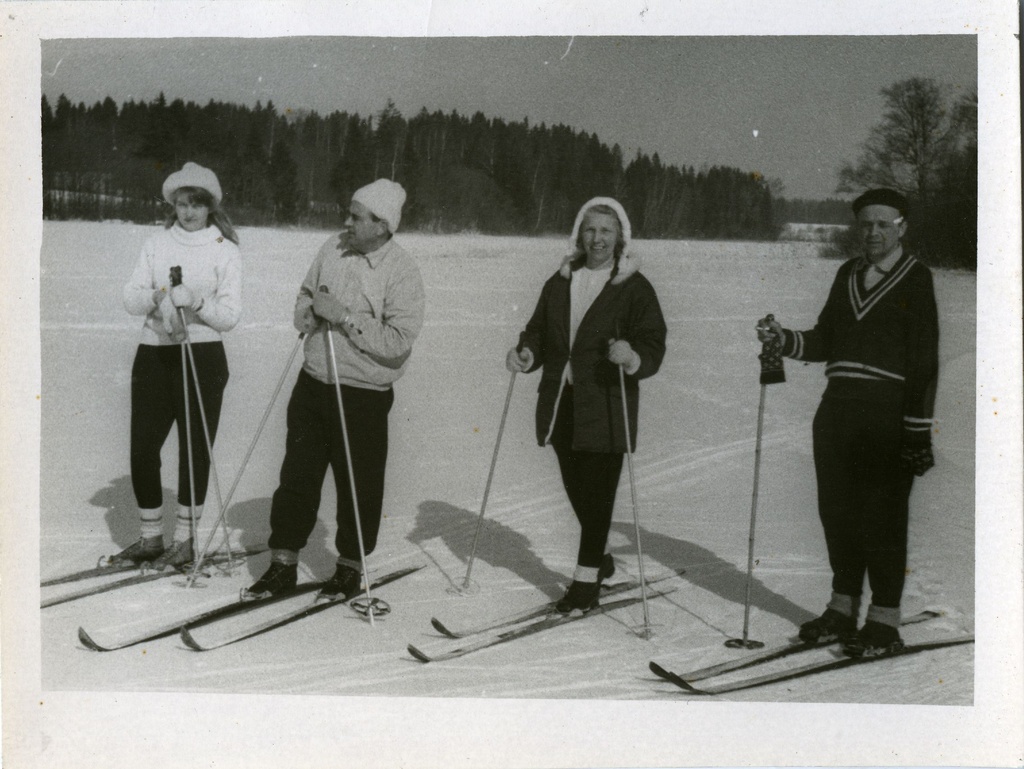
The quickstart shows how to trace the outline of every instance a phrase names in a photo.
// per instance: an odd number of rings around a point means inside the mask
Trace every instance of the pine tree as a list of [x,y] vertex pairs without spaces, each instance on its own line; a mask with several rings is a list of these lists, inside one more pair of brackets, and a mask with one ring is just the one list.
[[275,220],[288,223],[294,223],[297,218],[297,211],[296,206],[298,197],[297,184],[297,167],[292,157],[287,145],[284,141],[276,141],[273,146],[269,164],[269,182],[273,196]]

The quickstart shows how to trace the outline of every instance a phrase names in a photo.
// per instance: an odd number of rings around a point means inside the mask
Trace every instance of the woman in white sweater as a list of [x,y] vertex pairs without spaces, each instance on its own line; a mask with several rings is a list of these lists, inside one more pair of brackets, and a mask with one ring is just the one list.
[[[110,566],[149,563],[156,569],[181,567],[195,559],[190,510],[194,507],[197,521],[201,514],[208,484],[210,463],[190,364],[187,373],[194,491],[189,475],[181,346],[187,338],[191,346],[211,442],[216,434],[228,369],[221,335],[234,327],[240,318],[242,273],[237,236],[227,216],[218,208],[223,194],[215,172],[189,161],[163,183],[163,196],[174,208],[163,229],[148,238],[124,291],[124,305],[129,314],[146,316],[132,371],[131,390],[131,476],[141,524],[140,540],[109,559]],[[178,435],[178,506],[173,546],[164,548],[162,514],[161,449],[175,422]],[[171,268],[180,268],[180,284],[172,285]]]

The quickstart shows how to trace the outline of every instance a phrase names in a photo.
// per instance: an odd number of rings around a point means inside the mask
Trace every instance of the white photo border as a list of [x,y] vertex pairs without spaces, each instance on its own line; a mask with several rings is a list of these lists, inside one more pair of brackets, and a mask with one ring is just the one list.
[[[925,1],[913,3],[861,2],[668,2],[664,0],[561,0],[481,12],[486,3],[450,0],[325,2],[0,2],[1,145],[0,264],[0,443],[3,718],[5,763],[11,767],[94,767],[127,760],[149,766],[386,767],[860,765],[1020,766],[1024,706],[1022,542],[1021,194],[1018,19],[1016,2]],[[40,409],[39,266],[42,203],[39,176],[40,40],[53,38],[342,35],[386,36],[567,35],[803,35],[974,34],[979,45],[979,210],[976,502],[976,596],[975,705],[962,707],[646,702],[539,701],[55,692],[41,692],[38,585]],[[578,724],[589,724],[583,740],[565,737],[579,732]]]

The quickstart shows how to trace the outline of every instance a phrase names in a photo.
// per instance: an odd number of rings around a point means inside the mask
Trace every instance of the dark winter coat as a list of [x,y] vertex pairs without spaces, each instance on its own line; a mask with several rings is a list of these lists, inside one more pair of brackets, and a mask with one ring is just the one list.
[[571,350],[569,346],[571,272],[583,266],[585,257],[565,261],[561,269],[546,282],[535,310],[520,338],[518,349],[528,348],[535,358],[531,370],[543,367],[536,412],[537,443],[544,445],[550,432],[563,382],[563,372],[571,356],[573,377],[574,431],[572,449],[582,451],[621,453],[627,451],[618,367],[607,359],[609,339],[625,339],[640,356],[641,363],[636,373],[624,375],[631,445],[636,448],[639,390],[638,381],[658,372],[665,353],[666,326],[656,294],[651,284],[639,271],[639,258],[631,255],[621,259],[618,272],[609,280],[582,319]]

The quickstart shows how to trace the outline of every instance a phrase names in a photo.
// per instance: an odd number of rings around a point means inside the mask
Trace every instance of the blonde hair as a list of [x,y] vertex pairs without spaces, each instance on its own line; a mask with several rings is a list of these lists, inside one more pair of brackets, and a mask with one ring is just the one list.
[[[216,226],[223,236],[238,246],[239,238],[228,216],[215,202],[211,193],[203,187],[185,186],[175,189],[171,196],[176,203],[179,195],[184,194],[188,196],[188,201],[192,203],[206,206],[209,210],[207,225],[211,223]],[[177,220],[176,210],[172,210],[165,221],[164,226],[168,229],[174,225]]]

